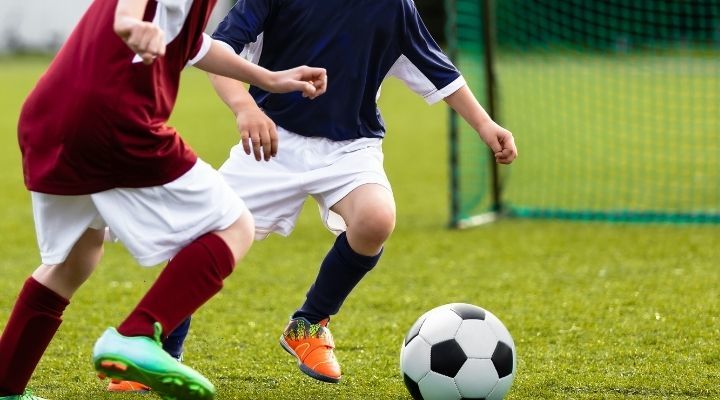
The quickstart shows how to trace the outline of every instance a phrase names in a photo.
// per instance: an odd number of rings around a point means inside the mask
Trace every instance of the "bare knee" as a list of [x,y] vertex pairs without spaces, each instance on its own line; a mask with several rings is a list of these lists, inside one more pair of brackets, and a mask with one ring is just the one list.
[[253,243],[255,226],[253,217],[247,209],[231,226],[221,231],[213,232],[218,236],[223,239],[232,252],[235,262],[237,262],[243,258]]
[[348,224],[348,239],[354,250],[362,254],[369,255],[377,254],[394,230],[396,219],[395,209],[393,204],[375,204],[372,206],[364,207],[356,212],[352,219]]

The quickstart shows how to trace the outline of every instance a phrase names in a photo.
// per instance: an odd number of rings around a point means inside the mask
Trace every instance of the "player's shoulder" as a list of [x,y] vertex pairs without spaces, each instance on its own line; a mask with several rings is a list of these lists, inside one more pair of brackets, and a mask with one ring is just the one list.
[[384,2],[386,6],[410,6],[415,7],[415,0],[386,0],[382,1]]
[[385,0],[388,4],[389,7],[394,7],[401,10],[405,11],[412,10],[410,11],[415,11],[417,10],[416,1],[414,0]]
[[416,1],[414,0],[390,0],[393,2],[399,5],[405,6],[409,6],[413,8],[417,7],[416,6]]
[[373,8],[380,7],[384,8],[388,12],[392,11],[413,10],[417,9],[415,0],[383,0],[367,5]]

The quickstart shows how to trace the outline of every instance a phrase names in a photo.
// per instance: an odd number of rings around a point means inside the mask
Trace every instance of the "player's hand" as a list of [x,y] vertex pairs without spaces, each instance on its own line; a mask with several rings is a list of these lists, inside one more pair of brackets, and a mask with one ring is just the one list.
[[115,19],[114,28],[115,32],[125,43],[130,49],[142,58],[144,64],[148,65],[153,63],[156,58],[164,55],[166,48],[164,32],[156,25],[150,22],[142,21],[132,17],[126,16],[120,16]]
[[241,140],[245,153],[249,155],[254,154],[256,160],[259,161],[263,160],[268,161],[277,154],[279,142],[275,123],[259,108],[254,103],[252,106],[244,107],[236,114],[236,123],[241,136]]
[[494,154],[496,162],[502,164],[511,164],[518,154],[512,133],[491,120],[489,120],[481,126],[478,132],[483,140],[490,148]]
[[325,93],[327,86],[327,74],[325,68],[316,68],[304,66],[300,66],[292,69],[273,72],[273,78],[270,86],[269,91],[277,93],[285,93],[297,91],[301,91],[304,97],[313,99]]

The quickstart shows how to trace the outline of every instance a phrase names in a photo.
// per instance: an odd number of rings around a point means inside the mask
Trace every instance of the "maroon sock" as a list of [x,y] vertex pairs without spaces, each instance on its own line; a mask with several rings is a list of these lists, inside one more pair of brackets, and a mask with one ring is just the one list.
[[50,342],[60,325],[62,314],[69,301],[30,277],[26,281],[19,295],[0,340],[0,396],[22,394],[33,372]]
[[118,328],[118,332],[125,336],[153,336],[153,323],[161,322],[164,337],[174,330],[177,326],[220,290],[223,285],[223,279],[230,275],[235,263],[231,250],[221,238],[214,234],[206,234],[182,249],[167,265],[138,305]]

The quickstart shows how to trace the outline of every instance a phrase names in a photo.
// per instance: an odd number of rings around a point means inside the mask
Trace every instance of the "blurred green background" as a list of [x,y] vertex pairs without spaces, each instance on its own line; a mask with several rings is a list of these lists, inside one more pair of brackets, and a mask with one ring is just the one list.
[[[417,317],[430,308],[449,302],[470,302],[489,309],[505,322],[516,342],[519,366],[509,399],[671,399],[720,398],[720,347],[720,276],[717,269],[720,250],[717,226],[610,225],[548,221],[508,220],[466,231],[446,230],[448,199],[446,125],[447,111],[444,105],[430,107],[395,80],[387,83],[380,105],[390,130],[384,144],[386,167],[398,204],[398,225],[379,266],[359,285],[333,323],[338,355],[346,376],[340,385],[322,384],[302,375],[276,341],[290,313],[300,304],[333,237],[320,224],[316,207],[309,202],[291,238],[272,237],[256,244],[226,284],[225,290],[197,314],[187,347],[186,362],[207,375],[219,388],[218,399],[409,399],[398,370],[399,350],[404,335]],[[120,245],[111,244],[97,272],[77,294],[66,313],[63,324],[30,384],[37,394],[50,399],[116,399],[94,375],[90,360],[93,342],[107,326],[119,324],[160,270],[139,268]],[[49,60],[45,58],[0,58],[1,115],[0,200],[0,255],[0,329],[4,326],[21,283],[38,264],[29,196],[23,186],[15,129],[20,104]],[[237,138],[232,117],[215,96],[204,74],[192,69],[186,72],[172,121],[203,158],[218,167]],[[520,145],[529,132],[516,132]],[[130,399],[145,399],[148,395],[121,396]]]
[[[331,325],[345,376],[340,385],[324,384],[305,377],[276,342],[289,316],[301,302],[333,237],[323,227],[311,198],[290,238],[272,237],[256,244],[226,283],[225,290],[195,315],[185,361],[208,376],[219,389],[218,399],[410,399],[399,373],[399,349],[406,331],[421,313],[444,303],[467,302],[489,309],[505,323],[515,339],[519,366],[508,399],[720,399],[720,225],[627,224],[524,219],[509,219],[463,231],[447,229],[449,204],[448,109],[443,103],[430,107],[396,80],[385,84],[379,105],[389,128],[384,144],[385,164],[398,204],[398,223],[378,267],[360,284]],[[713,33],[720,15],[718,1],[499,1],[500,42],[497,63],[501,99],[500,118],[516,137],[521,156],[511,168],[501,168],[509,204],[572,209],[590,197],[593,207],[663,205],[680,209],[719,206],[718,172],[720,104],[720,76]],[[30,384],[38,395],[51,399],[146,399],[154,395],[110,395],[94,374],[90,360],[93,343],[106,327],[119,324],[161,270],[139,268],[120,244],[108,244],[101,266],[74,298],[61,327]],[[0,330],[4,325],[23,281],[39,263],[29,196],[24,187],[15,130],[21,103],[50,60],[49,56],[0,56],[0,188]],[[232,117],[201,72],[190,68],[184,75],[172,122],[203,159],[219,167],[238,138]],[[611,20],[602,10],[651,6],[667,7],[678,32],[700,20],[709,36],[681,36],[659,43],[640,33],[651,20],[610,18],[632,33],[626,37],[583,35]],[[483,144],[468,130],[460,146],[469,163],[464,166],[463,185],[480,187],[488,176]],[[424,19],[441,43],[449,42],[444,34],[445,8],[440,1],[416,0]],[[460,64],[480,99],[486,101],[481,59]],[[560,23],[571,35],[561,35],[558,30],[544,28],[569,19],[578,23]],[[682,183],[658,191],[656,187],[680,175]],[[670,38],[671,30],[659,32],[660,38]],[[624,160],[641,161],[635,168]],[[586,180],[587,172],[600,180]]]

